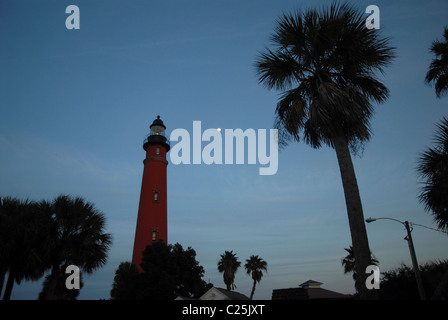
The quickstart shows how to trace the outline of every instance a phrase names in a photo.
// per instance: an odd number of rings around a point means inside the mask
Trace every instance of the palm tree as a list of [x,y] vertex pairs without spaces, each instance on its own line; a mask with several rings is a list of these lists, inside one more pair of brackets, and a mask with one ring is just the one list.
[[52,218],[52,243],[49,249],[49,260],[51,264],[51,272],[40,296],[41,299],[57,299],[69,296],[60,292],[59,288],[64,287],[59,283],[66,278],[65,271],[67,266],[71,265],[75,265],[83,272],[89,274],[106,263],[108,250],[111,244],[111,234],[104,233],[105,219],[104,215],[90,203],[79,197],[73,198],[66,195],[59,196],[51,203],[43,201],[42,206],[46,207]]
[[437,126],[438,130],[434,140],[435,146],[428,149],[420,155],[419,162],[417,169],[420,177],[424,179],[424,184],[419,195],[419,199],[425,206],[425,210],[432,213],[434,219],[440,229],[444,231],[448,231],[448,119],[444,117]]
[[46,259],[47,249],[49,242],[49,219],[35,202],[7,197],[2,201],[0,216],[0,255],[1,259],[0,266],[2,286],[5,274],[8,271],[8,277],[3,298],[9,301],[15,281],[18,285],[23,279],[30,280],[37,280],[41,278],[48,266]]
[[[38,296],[38,300],[46,300],[48,296],[49,288],[50,285],[53,285],[52,282],[56,283],[56,288],[55,286],[54,293],[55,299],[62,300],[76,300],[80,293],[80,290],[67,290],[65,281],[66,282],[68,275],[63,272],[58,275],[59,279],[58,278],[56,282],[50,273],[45,278],[42,285],[42,289]],[[80,280],[80,285],[79,289],[83,289],[82,288],[84,284],[82,278],[82,273],[79,274],[80,277],[79,282]]]
[[252,300],[255,290],[257,281],[259,284],[261,280],[263,275],[263,271],[267,271],[267,262],[265,261],[257,255],[251,255],[249,259],[246,260],[245,268],[248,275],[251,274],[253,281],[253,286],[251,291],[250,298]]
[[[357,276],[355,269],[355,258],[353,252],[353,248],[351,245],[350,248],[344,248],[348,253],[348,255],[341,260],[342,265],[344,268],[344,274],[348,273],[353,272],[352,276],[355,281]],[[379,262],[372,254],[371,257],[371,264],[376,266]]]
[[429,69],[425,78],[425,83],[429,84],[433,82],[435,85],[435,91],[438,98],[440,98],[442,94],[446,94],[448,91],[448,27],[445,27],[443,36],[445,41],[434,41],[431,46],[430,51],[437,57],[432,60]]
[[[435,222],[442,231],[448,231],[448,141],[448,120],[444,117],[438,125],[438,131],[434,140],[435,146],[422,153],[420,156],[417,168],[420,177],[424,179],[424,183],[419,195],[419,199],[425,206],[425,210],[432,213]],[[441,279],[431,299],[440,299],[444,290],[448,285],[448,269]]]
[[231,251],[225,251],[225,253],[221,255],[221,259],[218,263],[218,271],[223,273],[223,279],[226,286],[227,290],[234,290],[237,286],[234,284],[235,274],[240,266],[241,264],[236,255]]
[[388,98],[388,90],[375,76],[376,71],[383,72],[383,68],[389,64],[394,56],[394,49],[388,45],[388,39],[379,37],[378,30],[366,28],[364,13],[346,4],[333,3],[330,7],[322,10],[310,9],[303,13],[284,14],[278,21],[271,39],[275,50],[268,49],[257,58],[256,67],[260,82],[270,89],[275,89],[284,91],[277,105],[275,125],[279,132],[279,144],[284,147],[292,140],[299,141],[302,135],[305,142],[315,149],[325,145],[335,149],[341,174],[354,253],[357,261],[357,274],[363,275],[354,283],[361,298],[376,297],[375,293],[365,287],[365,268],[371,264],[369,245],[364,220],[361,200],[350,152],[356,153],[370,138],[370,118],[374,110],[371,101],[381,103]]

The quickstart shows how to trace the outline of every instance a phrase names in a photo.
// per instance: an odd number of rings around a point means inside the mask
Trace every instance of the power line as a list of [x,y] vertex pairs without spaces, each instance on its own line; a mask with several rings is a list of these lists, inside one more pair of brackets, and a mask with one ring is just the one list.
[[448,232],[442,231],[444,230],[437,229],[422,225],[411,222],[409,222],[409,224],[418,226],[426,228],[432,230],[447,234],[448,236]]

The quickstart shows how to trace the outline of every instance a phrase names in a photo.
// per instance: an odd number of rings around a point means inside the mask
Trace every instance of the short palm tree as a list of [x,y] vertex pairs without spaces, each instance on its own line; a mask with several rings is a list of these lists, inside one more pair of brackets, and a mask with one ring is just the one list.
[[246,260],[245,268],[247,274],[252,276],[253,282],[253,286],[251,291],[250,298],[252,300],[255,290],[257,281],[259,284],[263,276],[263,271],[267,271],[267,262],[265,261],[257,255],[251,255],[249,259]]
[[428,84],[434,83],[436,95],[439,98],[444,94],[448,93],[448,27],[445,27],[443,37],[445,41],[434,41],[431,46],[430,51],[437,57],[432,60],[429,68],[424,81]]
[[233,290],[237,287],[234,282],[235,276],[236,273],[241,264],[236,255],[231,251],[225,251],[225,253],[221,255],[221,259],[218,263],[218,271],[223,273],[223,279],[226,286],[227,290]]
[[[351,245],[350,248],[344,248],[348,253],[348,255],[341,260],[342,265],[344,268],[344,274],[346,274],[352,272],[352,276],[354,280],[356,279],[357,275],[355,269],[355,262],[356,264],[355,258],[353,252],[353,248]],[[371,264],[376,266],[379,262],[372,254],[371,260]]]
[[111,235],[104,232],[105,222],[104,214],[95,208],[94,205],[79,197],[73,198],[66,195],[59,196],[51,203],[43,201],[42,206],[46,206],[52,218],[52,243],[49,249],[49,259],[51,266],[51,272],[42,293],[40,295],[40,299],[62,299],[68,295],[62,292],[57,288],[65,288],[60,283],[61,279],[66,279],[65,270],[68,265],[75,265],[83,272],[89,274],[106,263],[108,250],[111,244]]
[[380,38],[377,29],[366,29],[364,11],[356,9],[346,4],[333,3],[330,7],[322,10],[310,9],[303,13],[299,12],[284,15],[279,19],[272,38],[274,49],[268,49],[257,58],[256,67],[260,82],[268,88],[284,91],[277,105],[275,126],[279,129],[279,144],[284,146],[290,142],[303,140],[314,148],[320,148],[323,144],[335,149],[340,169],[354,253],[357,262],[357,274],[363,275],[356,280],[355,286],[361,298],[375,298],[375,293],[365,287],[365,268],[371,264],[369,247],[360,195],[351,156],[370,139],[370,121],[373,111],[372,102],[382,103],[388,98],[388,89],[377,79],[375,74],[389,64],[394,56],[393,49],[386,38]]
[[420,176],[424,181],[419,195],[419,199],[425,206],[425,210],[432,213],[435,221],[441,230],[448,231],[448,119],[444,117],[439,125],[438,123],[438,131],[434,139],[435,145],[424,152],[420,156],[417,170]]
[[48,261],[46,261],[47,254],[47,250],[50,240],[49,236],[50,230],[49,226],[50,222],[47,215],[42,211],[37,203],[27,200],[23,200],[7,197],[1,201],[0,220],[0,282],[0,288],[2,287],[5,273],[8,272],[8,279],[3,297],[4,300],[9,300],[11,295],[14,283],[20,283],[22,279],[31,280],[38,280],[49,266]]

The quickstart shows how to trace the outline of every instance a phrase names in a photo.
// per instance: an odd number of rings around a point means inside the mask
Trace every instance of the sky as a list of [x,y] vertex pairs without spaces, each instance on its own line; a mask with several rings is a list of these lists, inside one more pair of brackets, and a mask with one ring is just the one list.
[[[167,137],[173,129],[183,128],[192,133],[193,121],[201,121],[202,128],[267,129],[273,128],[274,110],[281,92],[268,90],[258,83],[254,62],[261,51],[270,46],[269,37],[282,13],[328,4],[332,1],[252,0],[69,0],[1,0],[0,6],[0,195],[36,200],[53,199],[61,194],[80,196],[93,203],[106,217],[106,230],[114,236],[107,263],[91,275],[86,276],[78,299],[109,299],[116,267],[122,262],[131,260],[145,154],[142,143],[153,120],[160,115],[167,128]],[[243,265],[250,255],[258,255],[268,262],[268,271],[256,288],[254,299],[270,299],[274,289],[295,287],[310,279],[322,282],[323,288],[344,293],[355,293],[351,275],[344,275],[341,261],[351,243],[341,178],[334,150],[327,147],[315,150],[303,143],[294,143],[278,153],[278,171],[273,175],[258,175],[260,164],[168,164],[168,242],[194,248],[205,271],[204,280],[220,287],[226,287],[216,264],[225,250],[233,250]],[[419,264],[448,258],[446,234],[432,230],[437,227],[417,198],[421,183],[415,170],[419,154],[432,144],[436,124],[447,112],[448,97],[436,98],[434,88],[425,84],[424,79],[433,55],[429,52],[430,42],[442,38],[443,27],[448,24],[448,3],[444,0],[412,1],[351,1],[363,12],[368,5],[375,4],[380,10],[380,32],[396,49],[397,57],[380,78],[390,90],[390,97],[384,104],[376,105],[371,124],[373,134],[362,155],[353,157],[365,217],[388,217],[429,227],[414,226],[412,234]],[[384,272],[411,262],[404,226],[391,220],[380,220],[366,225],[371,250],[379,261],[380,272]],[[36,299],[41,287],[42,280],[15,285],[11,299]],[[250,296],[252,280],[241,267],[235,277],[236,291]],[[81,28],[68,30],[65,23],[70,14],[64,12],[69,5],[79,6]]]

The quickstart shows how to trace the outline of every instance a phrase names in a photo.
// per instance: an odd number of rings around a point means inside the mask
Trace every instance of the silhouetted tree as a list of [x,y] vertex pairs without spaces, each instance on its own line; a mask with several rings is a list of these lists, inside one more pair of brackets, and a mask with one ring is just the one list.
[[236,273],[241,264],[236,255],[231,251],[225,251],[225,253],[221,255],[221,259],[218,263],[218,271],[223,273],[223,279],[226,286],[227,290],[233,290],[237,287],[234,282],[235,276]]
[[[43,288],[43,292],[40,296],[41,299],[63,299],[72,295],[68,293],[61,295],[61,290],[56,289],[65,287],[65,280],[67,276],[65,272],[66,267],[70,265],[75,265],[83,272],[90,274],[106,263],[107,257],[107,253],[111,245],[111,235],[104,232],[105,224],[105,219],[104,214],[95,208],[93,204],[79,197],[73,198],[66,195],[60,195],[51,203],[44,201],[41,202],[41,206],[45,208],[51,215],[51,242],[49,246],[49,253],[48,257],[51,267],[51,271],[45,287]],[[60,284],[63,279],[64,283]]]
[[246,260],[246,264],[244,265],[247,274],[252,276],[253,282],[253,286],[251,291],[250,298],[252,300],[255,290],[257,281],[259,283],[260,283],[263,276],[263,271],[267,271],[267,262],[257,255],[251,255],[249,259]]
[[365,28],[365,10],[358,10],[346,4],[333,3],[330,7],[321,10],[311,9],[303,13],[284,14],[278,21],[272,36],[273,50],[268,49],[260,55],[256,63],[259,81],[269,89],[276,89],[284,92],[276,108],[275,127],[279,129],[279,142],[282,147],[293,141],[300,141],[301,134],[305,142],[314,148],[320,148],[323,144],[335,149],[339,165],[344,191],[352,243],[357,263],[357,274],[362,275],[354,282],[361,298],[374,298],[376,294],[373,290],[367,290],[365,286],[365,269],[370,263],[370,253],[361,200],[356,177],[351,157],[351,151],[355,153],[370,139],[370,119],[374,110],[372,102],[382,103],[387,99],[389,90],[376,77],[376,73],[389,64],[394,56],[393,48],[388,43],[388,39],[381,38],[378,30]]
[[50,217],[43,211],[38,203],[31,201],[7,197],[2,199],[0,211],[0,279],[2,288],[6,272],[8,272],[8,278],[3,297],[4,300],[9,300],[15,282],[19,284],[23,279],[30,280],[39,280],[49,266],[47,259],[48,251],[48,247],[51,240],[49,237],[50,231]]
[[[356,279],[356,273],[355,262],[356,264],[355,258],[353,252],[353,247],[351,246],[348,248],[344,248],[348,253],[348,255],[341,260],[341,263],[344,268],[344,274],[346,274],[352,272],[352,276],[355,281]],[[371,265],[377,265],[379,262],[372,253],[371,255]]]
[[419,195],[419,199],[425,206],[425,210],[433,215],[434,220],[441,230],[448,231],[448,119],[443,118],[440,124],[437,125],[438,130],[434,140],[435,145],[422,153],[419,158],[417,170],[424,184]]
[[[426,212],[431,213],[435,222],[440,229],[446,232],[448,231],[448,120],[444,117],[437,126],[438,130],[434,140],[434,146],[428,149],[421,154],[418,160],[417,172],[423,181],[423,185],[420,190],[419,197],[420,202],[424,204]],[[434,299],[438,299],[443,289],[448,286],[448,269],[433,296]]]
[[428,84],[434,83],[436,95],[439,99],[444,93],[445,95],[448,91],[448,27],[445,27],[443,37],[445,41],[434,41],[431,46],[430,51],[437,57],[432,60],[429,68],[424,81]]
[[161,240],[147,246],[143,252],[142,261],[141,265],[143,272],[139,273],[136,265],[129,262],[122,262],[117,269],[111,294],[111,298],[115,300],[130,300],[137,299],[160,300],[171,300],[178,296],[197,298],[205,292],[206,284],[202,279],[204,273],[204,269],[196,260],[196,252],[189,246],[185,251],[180,244],[171,245],[167,245]]
[[[420,298],[416,282],[414,272],[412,267],[402,264],[401,266],[393,270],[382,273],[382,278],[380,282],[380,299],[386,299],[413,300],[420,300]],[[448,270],[448,261],[431,262],[420,266],[419,267],[425,292],[432,293],[436,291],[444,275]],[[438,299],[448,299],[448,287],[445,285],[439,293]]]
[[194,249],[189,246],[185,251],[180,244],[178,243],[172,246],[172,253],[174,258],[174,262],[178,270],[175,276],[176,282],[175,296],[194,297],[198,297],[204,293],[206,284],[202,279],[205,271],[196,259],[196,253]]
[[136,265],[130,262],[122,262],[119,266],[115,273],[113,287],[111,291],[111,298],[115,300],[133,300],[137,299],[138,290],[137,289],[139,286],[139,273],[138,269]]
[[[66,280],[69,275],[63,272],[58,274],[58,277],[55,287],[51,289],[54,290],[51,294],[57,298],[55,299],[62,300],[76,300],[79,295],[82,288],[84,284],[82,280],[82,273],[79,274],[80,278],[80,285],[79,289],[67,289],[66,284]],[[43,300],[47,299],[49,293],[52,277],[51,273],[46,276],[44,281],[42,285],[42,289],[38,296],[38,300]],[[64,270],[65,272],[65,268],[61,268]]]

